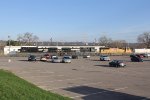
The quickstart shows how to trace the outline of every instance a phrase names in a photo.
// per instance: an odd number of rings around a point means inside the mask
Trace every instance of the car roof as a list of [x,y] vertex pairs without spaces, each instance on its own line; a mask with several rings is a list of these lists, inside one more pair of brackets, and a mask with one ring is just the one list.
[[34,55],[29,55],[29,57],[37,57]]
[[31,56],[36,56],[34,55],[28,55]]
[[70,58],[70,56],[65,56],[62,58]]
[[112,60],[115,62],[123,62],[123,60]]
[[103,57],[108,57],[108,55],[99,55]]
[[58,59],[58,57],[54,57],[53,59]]

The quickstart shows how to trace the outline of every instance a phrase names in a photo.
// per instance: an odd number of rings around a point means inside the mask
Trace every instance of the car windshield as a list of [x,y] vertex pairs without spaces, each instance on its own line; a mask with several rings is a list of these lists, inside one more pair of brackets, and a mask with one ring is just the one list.
[[112,62],[117,62],[117,60],[113,60]]
[[103,55],[99,56],[102,57],[107,57],[109,56]]
[[62,59],[71,59],[69,57],[65,57]]
[[124,61],[120,60],[113,60],[112,62],[118,63],[116,62],[121,63]]
[[105,57],[109,57],[107,56],[102,56]]
[[58,57],[54,57],[53,59],[58,59]]
[[35,56],[33,55],[28,56],[31,58],[35,58]]
[[45,54],[44,56],[49,56],[49,54]]
[[118,60],[119,63],[123,63],[123,61],[122,60]]

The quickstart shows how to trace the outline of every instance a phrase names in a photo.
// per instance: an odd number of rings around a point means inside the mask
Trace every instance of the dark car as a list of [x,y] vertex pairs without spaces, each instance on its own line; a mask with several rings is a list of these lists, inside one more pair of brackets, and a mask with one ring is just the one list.
[[135,55],[130,55],[131,61],[134,62],[144,62],[142,61],[144,60],[139,57]]
[[76,55],[72,55],[72,59],[78,59],[78,56]]
[[36,61],[37,60],[35,55],[31,55],[28,57],[28,61]]
[[109,61],[109,66],[112,67],[122,67],[126,66],[122,60],[114,60],[110,62]]
[[144,58],[144,55],[142,54],[136,54],[134,55],[140,58]]

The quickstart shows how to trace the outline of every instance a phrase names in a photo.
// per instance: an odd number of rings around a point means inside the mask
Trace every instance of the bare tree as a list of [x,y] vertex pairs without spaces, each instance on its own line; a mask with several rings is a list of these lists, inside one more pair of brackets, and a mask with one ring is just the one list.
[[138,42],[143,44],[148,48],[150,48],[150,32],[144,32],[144,33],[139,35],[137,39]]
[[22,34],[18,34],[17,38],[18,42],[22,45],[23,39],[23,35]]
[[127,42],[124,40],[114,40],[113,42],[112,40],[111,47],[123,48],[127,47]]
[[36,44],[36,47],[39,40],[39,37],[35,35],[33,37],[33,42],[37,43]]
[[19,34],[17,40],[23,43],[25,44],[23,45],[33,45],[34,42],[38,42],[39,39],[38,36],[32,34],[34,33],[32,33],[27,32],[23,34]]
[[105,36],[103,36],[99,38],[99,44],[104,46],[109,47],[112,41],[112,39]]

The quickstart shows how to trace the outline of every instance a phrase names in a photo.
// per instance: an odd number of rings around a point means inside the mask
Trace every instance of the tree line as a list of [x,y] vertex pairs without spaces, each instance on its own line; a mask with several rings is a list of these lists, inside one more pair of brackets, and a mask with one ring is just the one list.
[[[8,40],[6,44],[7,46],[9,45],[16,46],[27,45],[31,46],[32,45],[37,45],[37,42],[39,42],[39,37],[33,34],[34,33],[27,32],[26,33],[20,34],[18,34],[16,42],[15,40]],[[113,47],[124,48],[129,46],[129,42],[128,44],[127,41],[123,40],[113,40],[110,38],[106,36],[101,36],[98,40],[98,44],[96,45],[101,45],[107,47]],[[141,47],[150,48],[150,32],[145,32],[141,34],[137,37],[137,42],[139,47]]]
[[[129,47],[129,44],[131,43],[128,43],[124,40],[112,40],[112,39],[105,36],[103,36],[99,38],[99,45],[103,45],[107,47],[119,47],[117,48]],[[134,43],[134,45],[131,45],[135,47],[135,46],[139,48],[150,48],[150,32],[145,32],[143,33],[139,35],[138,35],[137,39],[137,43]]]
[[28,45],[29,46],[36,45],[39,40],[39,37],[33,34],[34,33],[26,32],[27,33],[19,34],[18,34],[16,42],[15,40],[8,40],[6,44],[8,45],[6,46],[10,45],[15,46]]

